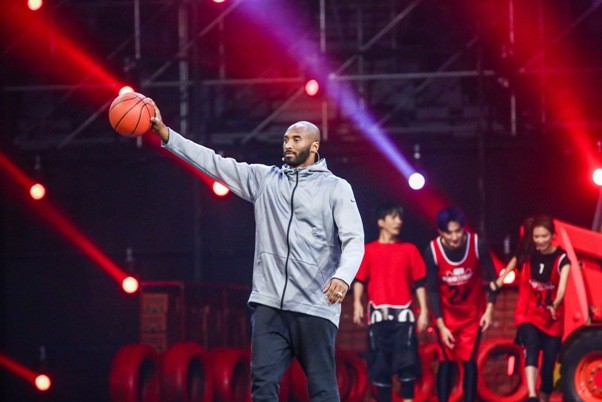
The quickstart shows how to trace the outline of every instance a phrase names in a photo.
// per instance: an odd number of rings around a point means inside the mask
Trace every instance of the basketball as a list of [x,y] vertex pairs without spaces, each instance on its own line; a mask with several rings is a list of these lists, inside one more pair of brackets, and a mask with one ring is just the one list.
[[149,130],[151,125],[150,119],[155,116],[154,108],[147,97],[139,93],[133,92],[129,92],[118,96],[112,103],[109,109],[109,120],[112,127],[118,134],[129,137],[134,137],[141,136]]

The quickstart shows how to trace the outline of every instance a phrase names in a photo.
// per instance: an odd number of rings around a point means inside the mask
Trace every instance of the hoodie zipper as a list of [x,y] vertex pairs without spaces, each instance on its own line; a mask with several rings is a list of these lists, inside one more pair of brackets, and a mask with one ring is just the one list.
[[299,180],[299,172],[297,169],[295,172],[296,178],[295,185],[292,191],[290,203],[291,210],[287,230],[286,240],[287,244],[287,254],[285,262],[285,282],[282,294],[280,306],[281,310],[283,308],[285,293],[287,288],[288,282],[288,264],[290,256],[291,251],[290,242],[290,231],[294,214],[293,205],[295,192],[297,188]]

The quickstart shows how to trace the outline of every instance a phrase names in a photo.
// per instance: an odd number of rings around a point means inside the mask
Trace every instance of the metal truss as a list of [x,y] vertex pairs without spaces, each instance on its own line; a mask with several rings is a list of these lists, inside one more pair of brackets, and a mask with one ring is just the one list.
[[[474,137],[484,126],[502,136],[529,135],[529,124],[520,126],[522,107],[516,88],[505,82],[507,71],[483,54],[499,52],[485,38],[493,29],[500,30],[500,25],[507,26],[508,46],[514,47],[513,20],[516,0],[498,0],[498,7],[507,10],[505,14],[465,29],[463,40],[455,38],[449,48],[429,49],[420,35],[445,38],[447,28],[434,26],[429,30],[419,25],[432,13],[443,13],[440,8],[461,5],[462,1],[439,2],[426,0],[344,1],[312,0],[290,2],[303,11],[314,24],[308,31],[308,39],[319,42],[321,51],[342,61],[329,76],[329,80],[352,84],[361,102],[375,117],[377,124],[394,137],[426,140],[431,136]],[[201,132],[203,141],[220,146],[278,141],[284,127],[296,120],[314,120],[321,125],[326,139],[337,141],[358,135],[357,130],[342,116],[338,106],[326,98],[308,98],[302,90],[306,78],[302,67],[293,75],[276,76],[274,64],[267,63],[264,72],[252,77],[236,77],[228,73],[226,39],[233,28],[227,24],[244,0],[235,0],[219,11],[206,12],[213,4],[177,0],[153,3],[152,11],[144,1],[133,0],[133,27],[104,59],[108,64],[119,65],[120,60],[126,60],[124,70],[131,68],[138,76],[140,88],[165,106],[165,113],[183,134]],[[63,109],[74,109],[75,95],[82,91],[109,90],[86,78],[75,84],[36,84],[25,81],[3,85],[2,92],[27,99],[43,94],[52,94],[37,123],[29,116],[17,117],[15,143],[23,150],[61,149],[81,144],[119,142],[106,123],[105,114],[112,97],[88,113],[68,113]],[[549,38],[514,73],[525,76],[535,76],[542,81],[553,74],[579,74],[580,69],[568,67],[562,71],[545,65],[545,50],[566,38],[599,10],[602,0],[596,0],[550,40]],[[173,41],[171,56],[160,58],[151,54],[152,44],[158,37]],[[95,8],[114,5],[103,1],[91,3],[64,0],[58,3],[62,9],[72,6]],[[536,119],[539,124],[554,124],[546,116],[545,98],[541,94]],[[44,123],[59,115],[65,127],[45,129]],[[17,37],[2,53],[3,58],[10,57],[11,51],[24,42]],[[199,60],[205,55],[216,62],[204,71],[199,71]],[[597,76],[600,68],[584,66],[581,70]],[[582,122],[597,127],[599,121]],[[540,19],[537,29],[543,29],[544,20]],[[160,23],[166,19],[173,22],[169,25]]]

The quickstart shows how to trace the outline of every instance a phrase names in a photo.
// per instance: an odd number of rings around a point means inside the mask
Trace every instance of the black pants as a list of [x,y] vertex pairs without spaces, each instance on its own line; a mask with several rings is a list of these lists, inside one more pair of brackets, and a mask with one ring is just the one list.
[[517,330],[517,341],[525,347],[526,357],[525,366],[531,366],[538,367],[539,353],[542,352],[540,373],[541,381],[540,390],[549,395],[553,390],[553,374],[555,362],[561,347],[561,337],[552,336],[545,333],[530,323],[520,324]]
[[391,377],[396,374],[400,382],[414,381],[422,375],[421,364],[418,353],[418,339],[415,330],[415,324],[410,322],[383,321],[369,326],[368,339],[369,344],[367,364],[370,382],[381,387],[388,387],[392,386]]
[[299,313],[281,310],[261,305],[257,305],[252,317],[251,374],[252,388],[251,390],[253,401],[278,401],[279,381],[289,365],[292,358],[296,357],[304,370],[308,380],[308,389],[311,402],[336,402],[340,400],[337,387],[335,363],[335,340],[337,328],[333,323],[326,319]]

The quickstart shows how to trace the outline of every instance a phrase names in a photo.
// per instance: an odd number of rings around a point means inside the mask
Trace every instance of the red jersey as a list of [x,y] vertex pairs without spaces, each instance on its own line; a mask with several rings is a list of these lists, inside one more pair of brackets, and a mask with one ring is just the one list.
[[439,236],[430,243],[435,263],[439,269],[439,292],[441,303],[441,313],[445,324],[452,332],[468,324],[478,324],[486,308],[486,295],[483,285],[482,273],[479,264],[478,245],[478,235],[466,232],[466,250],[463,258],[457,262],[452,262],[446,256]]
[[[413,299],[412,286],[415,281],[425,278],[426,272],[424,261],[417,247],[410,243],[382,243],[375,241],[365,245],[365,254],[355,279],[367,285],[368,303],[371,310],[384,308],[393,311],[408,309]],[[398,320],[397,314],[384,314],[383,320]],[[369,322],[371,314],[366,314]]]
[[[545,333],[551,336],[562,336],[563,330],[562,322],[563,324],[564,303],[561,303],[555,311],[556,320],[553,320],[550,312],[547,306],[551,304],[556,298],[560,276],[561,264],[566,263],[566,254],[559,247],[555,253],[556,255],[551,266],[547,267],[543,262],[537,267],[532,265],[532,261],[529,259],[523,263],[520,275],[518,300],[515,311],[515,318],[517,326],[524,323],[531,323]],[[539,272],[533,273],[533,269],[538,269],[541,274],[543,272],[547,279],[541,278],[534,278]],[[545,275],[546,269],[550,274]]]

